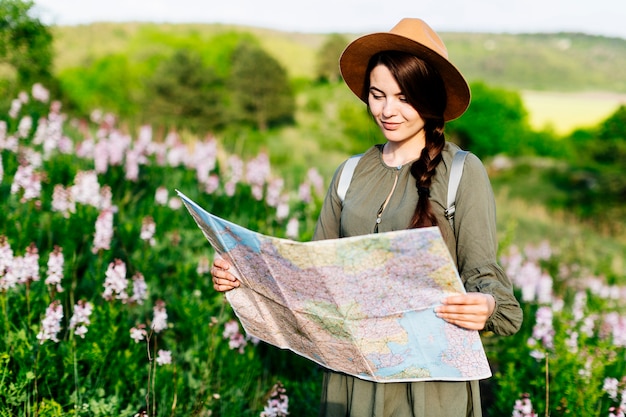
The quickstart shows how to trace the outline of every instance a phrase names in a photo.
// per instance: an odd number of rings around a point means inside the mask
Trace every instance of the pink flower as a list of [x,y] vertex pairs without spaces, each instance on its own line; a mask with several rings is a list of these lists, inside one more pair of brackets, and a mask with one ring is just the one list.
[[17,277],[13,270],[14,268],[14,259],[13,252],[6,236],[0,235],[0,291],[5,291],[14,287],[17,283]]
[[84,339],[84,336],[88,331],[87,327],[90,323],[90,316],[93,311],[93,304],[90,303],[80,299],[74,307],[74,313],[70,320],[69,329],[75,329],[74,333]]
[[281,382],[277,382],[272,388],[271,392],[266,405],[263,412],[261,412],[260,417],[284,417],[288,416],[289,412],[288,411],[289,399],[286,394],[286,390]]
[[14,258],[15,263],[14,264],[17,274],[17,282],[25,284],[31,282],[39,281],[40,280],[38,260],[39,261],[38,249],[33,242],[26,250],[26,254],[22,257]]
[[101,250],[109,250],[113,235],[113,211],[110,209],[106,209],[101,211],[97,219],[95,226],[95,230],[94,241],[92,251],[94,254]]
[[54,300],[46,310],[46,314],[42,322],[42,329],[36,336],[42,345],[47,340],[51,340],[58,343],[60,341],[57,337],[58,332],[61,330],[61,321],[63,317],[63,309],[59,301],[60,300]]
[[51,207],[52,211],[62,213],[65,218],[69,218],[70,213],[76,213],[76,206],[73,197],[71,188],[66,188],[60,184],[56,184],[53,191],[52,202]]
[[521,399],[516,400],[515,403],[512,415],[512,417],[535,417],[537,416],[533,408],[532,403],[530,399],[530,395],[526,393],[521,395]]
[[147,337],[147,333],[145,329],[145,325],[141,324],[136,327],[132,327],[130,330],[130,337],[137,343],[138,343],[143,340]]
[[22,190],[24,190],[20,201],[24,202],[36,199],[41,195],[41,174],[35,172],[34,166],[30,164],[26,165],[22,164],[18,168],[14,176],[12,185],[10,190],[11,194],[17,194]]
[[140,233],[140,239],[147,242],[152,246],[155,246],[155,241],[154,236],[156,229],[156,225],[153,218],[150,216],[146,216],[142,221],[142,225]]
[[142,305],[144,301],[148,299],[147,286],[144,277],[141,273],[137,272],[132,278],[133,282],[133,294],[130,298],[130,302],[135,302],[140,305]]
[[53,252],[50,253],[47,265],[47,277],[44,284],[55,287],[57,292],[62,292],[61,280],[63,279],[64,257],[63,258],[62,248],[58,246],[55,246]]
[[155,196],[155,200],[156,204],[164,206],[167,205],[168,201],[168,191],[165,187],[161,186],[156,189]]
[[128,281],[126,277],[126,266],[124,262],[118,259],[114,260],[116,261],[110,263],[107,269],[104,285],[105,289],[102,297],[108,300],[119,299],[124,301],[129,297],[126,293],[126,289],[128,285]]
[[158,300],[155,305],[153,309],[153,318],[151,327],[156,334],[167,328],[167,320],[168,316],[165,308],[165,304],[162,300]]
[[48,102],[50,97],[49,92],[43,85],[39,83],[35,83],[32,87],[32,89],[31,94],[34,99],[43,103],[44,103]]
[[167,364],[171,364],[172,359],[171,354],[171,352],[166,350],[159,350],[157,356],[156,361],[158,365],[162,366]]
[[74,184],[72,187],[72,196],[77,203],[98,207],[100,206],[100,185],[98,181],[97,173],[94,171],[78,171],[74,180]]
[[293,217],[288,221],[286,232],[287,237],[293,239],[297,239],[299,235],[299,223],[297,219]]

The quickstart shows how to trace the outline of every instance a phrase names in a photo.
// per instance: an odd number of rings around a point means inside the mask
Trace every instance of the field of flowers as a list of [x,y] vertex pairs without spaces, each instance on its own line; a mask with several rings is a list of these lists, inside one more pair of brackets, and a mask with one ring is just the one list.
[[[299,186],[288,190],[284,179],[274,175],[266,153],[247,161],[226,153],[215,136],[188,139],[174,131],[159,139],[148,125],[135,132],[126,132],[113,115],[94,112],[89,121],[69,119],[43,86],[37,85],[14,100],[10,109],[0,109],[0,327],[0,416],[316,416],[321,370],[306,360],[246,337],[221,294],[213,292],[209,272],[213,252],[174,192],[179,190],[213,213],[268,235],[303,240],[310,239],[324,191],[324,181],[313,168]],[[559,252],[540,239],[535,246],[516,247],[514,237],[500,258],[515,286],[525,312],[525,323],[519,334],[506,338],[482,335],[495,376],[484,383],[485,416],[623,416],[626,411],[626,316],[622,301],[626,296],[625,281],[599,275],[577,264],[574,254]]]

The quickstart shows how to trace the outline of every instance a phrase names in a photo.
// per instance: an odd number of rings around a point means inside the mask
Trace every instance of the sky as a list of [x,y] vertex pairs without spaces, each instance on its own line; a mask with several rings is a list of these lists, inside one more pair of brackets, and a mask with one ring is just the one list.
[[54,25],[73,25],[107,21],[117,22],[132,21],[179,23],[216,23],[246,25],[288,31],[314,33],[363,33],[390,30],[402,17],[421,17],[438,32],[488,32],[495,33],[580,32],[593,35],[626,38],[626,1],[618,0],[360,0],[187,0],[35,0],[35,11],[44,23]]

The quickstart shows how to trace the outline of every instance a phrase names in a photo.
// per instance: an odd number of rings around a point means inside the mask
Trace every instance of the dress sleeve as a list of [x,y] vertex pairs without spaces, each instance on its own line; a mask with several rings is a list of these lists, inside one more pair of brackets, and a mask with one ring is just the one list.
[[458,268],[467,292],[480,292],[490,294],[494,297],[496,304],[495,310],[486,323],[485,329],[500,335],[508,335],[516,333],[522,325],[523,313],[513,291],[511,282],[497,262],[497,242],[495,201],[490,182],[482,162],[474,154],[469,154],[466,160],[462,180],[457,194],[455,218],[456,250]]
[[316,224],[316,226],[312,240],[319,240],[339,238],[340,237],[342,203],[337,192],[337,186],[339,178],[345,164],[345,161],[337,168],[329,186]]

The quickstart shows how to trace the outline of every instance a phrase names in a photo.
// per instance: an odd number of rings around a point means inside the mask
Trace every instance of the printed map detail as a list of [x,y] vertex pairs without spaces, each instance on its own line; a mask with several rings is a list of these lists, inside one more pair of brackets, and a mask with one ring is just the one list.
[[437,227],[415,229],[348,238],[309,242],[299,242],[262,235],[210,214],[179,192],[180,197],[211,245],[219,255],[229,261],[242,285],[225,294],[247,333],[280,348],[288,349],[329,369],[375,382],[401,382],[436,380],[461,381],[488,378],[491,374],[479,334],[447,323],[435,315],[434,308],[447,296],[465,292],[450,255]]

